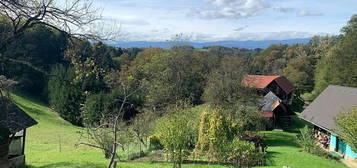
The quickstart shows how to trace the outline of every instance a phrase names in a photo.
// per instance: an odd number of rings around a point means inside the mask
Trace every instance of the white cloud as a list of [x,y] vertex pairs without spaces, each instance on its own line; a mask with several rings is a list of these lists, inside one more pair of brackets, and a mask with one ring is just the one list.
[[315,16],[321,16],[324,14],[322,13],[317,12],[313,12],[302,10],[298,12],[297,15],[299,17]]
[[198,16],[198,17],[206,19],[220,19],[224,18],[233,19],[239,19],[251,17],[256,15],[260,12],[268,8],[270,8],[270,4],[266,2],[263,0],[205,0],[205,2],[209,3],[212,7],[208,9],[195,9],[192,11],[192,15]]
[[[246,41],[250,40],[254,41],[269,40],[282,40],[300,38],[308,38],[313,36],[314,34],[308,32],[298,31],[279,31],[275,32],[251,32],[233,33],[219,34],[201,33],[199,32],[183,33],[183,36],[188,37],[189,41],[194,42],[202,42],[223,41]],[[142,32],[133,32],[127,33],[118,40],[121,41],[166,41],[171,39],[169,38],[174,36],[181,33],[173,32],[166,32],[166,30],[157,30],[157,32],[146,33]]]
[[245,26],[239,27],[238,27],[235,29],[233,30],[237,32],[242,31],[248,27],[246,24]]
[[219,35],[211,36],[214,38],[209,40],[212,41],[226,41],[224,40],[233,41],[245,41],[250,40],[254,41],[267,40],[282,40],[298,38],[307,38],[312,36],[312,34],[308,32],[296,31],[279,31],[275,32],[251,32],[237,33],[233,33],[221,35]]
[[291,13],[296,11],[296,9],[295,8],[287,7],[274,7],[273,10],[278,12],[285,13]]

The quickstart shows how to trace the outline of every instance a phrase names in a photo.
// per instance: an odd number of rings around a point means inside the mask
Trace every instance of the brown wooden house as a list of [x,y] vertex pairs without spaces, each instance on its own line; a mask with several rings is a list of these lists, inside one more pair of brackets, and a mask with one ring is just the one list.
[[270,92],[274,93],[277,96],[286,104],[290,104],[290,100],[291,100],[294,87],[288,80],[288,79],[283,76],[277,76],[257,75],[247,75],[243,78],[242,83],[242,85],[246,87],[256,89],[258,94],[262,96],[264,96]]
[[290,117],[296,114],[290,110],[289,106],[282,102],[282,100],[273,93],[271,92],[270,92],[266,95],[265,95],[261,102],[260,107],[264,117],[268,118],[271,122],[272,129],[273,128],[275,128],[286,127],[290,125]]
[[290,107],[294,86],[283,76],[276,76],[254,75],[246,75],[243,79],[241,83],[244,87],[255,89],[258,95],[262,97],[261,100],[260,107],[262,111],[264,117],[268,118],[272,124],[272,128],[279,128],[289,126],[291,120],[291,116],[296,115],[291,111]]
[[25,164],[25,158],[24,151],[25,147],[26,129],[38,123],[28,115],[10,100],[8,98],[2,97],[0,100],[0,168],[12,168],[20,166]]

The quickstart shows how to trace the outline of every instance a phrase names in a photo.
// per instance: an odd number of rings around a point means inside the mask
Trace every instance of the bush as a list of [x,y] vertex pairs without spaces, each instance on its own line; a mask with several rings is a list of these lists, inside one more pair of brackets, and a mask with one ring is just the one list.
[[157,135],[152,135],[148,137],[150,147],[149,145],[149,149],[151,150],[158,150],[163,149],[163,145],[161,144],[160,139]]
[[228,110],[223,110],[225,109],[207,107],[201,114],[199,128],[198,143],[196,144],[195,153],[199,155],[203,154],[209,157],[213,158],[218,159],[217,153],[221,150],[221,144],[230,143],[233,139],[237,137],[242,138],[246,138],[244,136],[248,131],[252,132],[262,130],[265,125],[263,116],[261,116],[261,112],[255,108],[244,106],[239,106],[237,105]]
[[234,130],[230,124],[229,118],[224,116],[222,110],[217,108],[213,109],[209,109],[211,108],[207,106],[201,114],[199,126],[199,130],[198,141],[195,148],[195,154],[202,155],[206,155],[206,156],[218,160],[218,154],[221,149],[221,144],[225,144],[230,142],[234,138],[235,134]]
[[219,152],[219,156],[220,160],[229,163],[233,164],[236,167],[250,167],[254,166],[263,165],[265,164],[265,153],[259,152],[256,148],[254,143],[237,139],[235,139],[231,142],[226,144],[222,144],[221,150]]
[[304,151],[310,153],[314,153],[314,152],[316,149],[316,144],[315,140],[313,136],[313,132],[312,129],[308,128],[308,126],[303,127],[305,128],[300,129],[300,132],[297,138],[298,143],[302,146]]
[[166,150],[170,153],[171,159],[174,163],[173,167],[176,168],[176,167],[180,168],[186,153],[185,151],[189,150],[196,142],[196,135],[197,133],[193,126],[196,122],[192,121],[191,115],[191,111],[187,108],[174,107],[169,109],[172,113],[168,115],[159,120],[156,125],[156,133],[160,140],[160,142]]

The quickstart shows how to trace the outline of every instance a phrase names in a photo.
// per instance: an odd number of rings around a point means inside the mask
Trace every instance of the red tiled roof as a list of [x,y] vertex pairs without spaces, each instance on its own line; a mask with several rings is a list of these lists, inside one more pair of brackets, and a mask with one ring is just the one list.
[[270,118],[274,117],[273,116],[273,112],[271,111],[263,111],[263,117]]
[[288,94],[293,90],[294,86],[283,76],[274,76],[256,75],[246,75],[242,81],[242,85],[246,87],[261,89],[263,89],[267,87],[270,83],[274,81]]

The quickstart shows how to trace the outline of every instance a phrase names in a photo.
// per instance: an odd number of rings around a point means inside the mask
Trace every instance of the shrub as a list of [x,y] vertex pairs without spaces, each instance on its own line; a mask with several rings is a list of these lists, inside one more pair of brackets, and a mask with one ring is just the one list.
[[312,129],[308,128],[308,126],[303,127],[305,128],[300,129],[299,135],[297,136],[297,140],[299,144],[303,147],[303,150],[309,153],[314,153],[314,152],[316,149],[316,145],[315,140],[313,136],[313,132]]
[[199,125],[199,131],[198,142],[195,149],[195,154],[201,155],[202,154],[207,155],[212,158],[218,159],[217,155],[221,147],[221,144],[229,143],[236,137],[245,138],[245,134],[249,131],[252,132],[260,130],[264,127],[264,119],[261,115],[261,112],[254,108],[249,107],[245,106],[233,106],[232,109],[226,110],[218,108],[207,107],[201,114]]
[[219,152],[219,156],[220,160],[229,163],[233,164],[236,167],[249,167],[261,165],[264,165],[265,161],[265,153],[259,152],[256,148],[254,143],[237,139],[235,139],[231,142],[226,144],[222,144]]
[[196,140],[196,131],[193,126],[195,124],[192,120],[190,114],[191,110],[187,109],[188,108],[183,109],[179,107],[175,107],[171,109],[171,114],[168,115],[159,120],[156,125],[156,133],[158,136],[163,147],[169,152],[174,165],[173,166],[174,168],[181,167],[182,162],[186,152],[185,151],[189,150],[195,144]]
[[208,106],[201,114],[199,126],[199,130],[198,141],[195,148],[195,154],[201,155],[205,155],[209,157],[218,160],[218,154],[221,149],[221,145],[230,142],[234,138],[235,134],[232,130],[233,130],[230,124],[229,118],[223,116],[223,110],[216,108],[211,110]]
[[233,123],[235,128],[238,132],[253,131],[259,131],[263,130],[267,127],[270,122],[268,122],[266,118],[264,118],[260,110],[255,107],[237,104],[227,111],[232,114],[233,119]]
[[158,136],[154,134],[154,135],[149,136],[148,138],[150,146],[149,149],[152,150],[158,150],[163,149],[163,145],[161,144],[160,139]]

